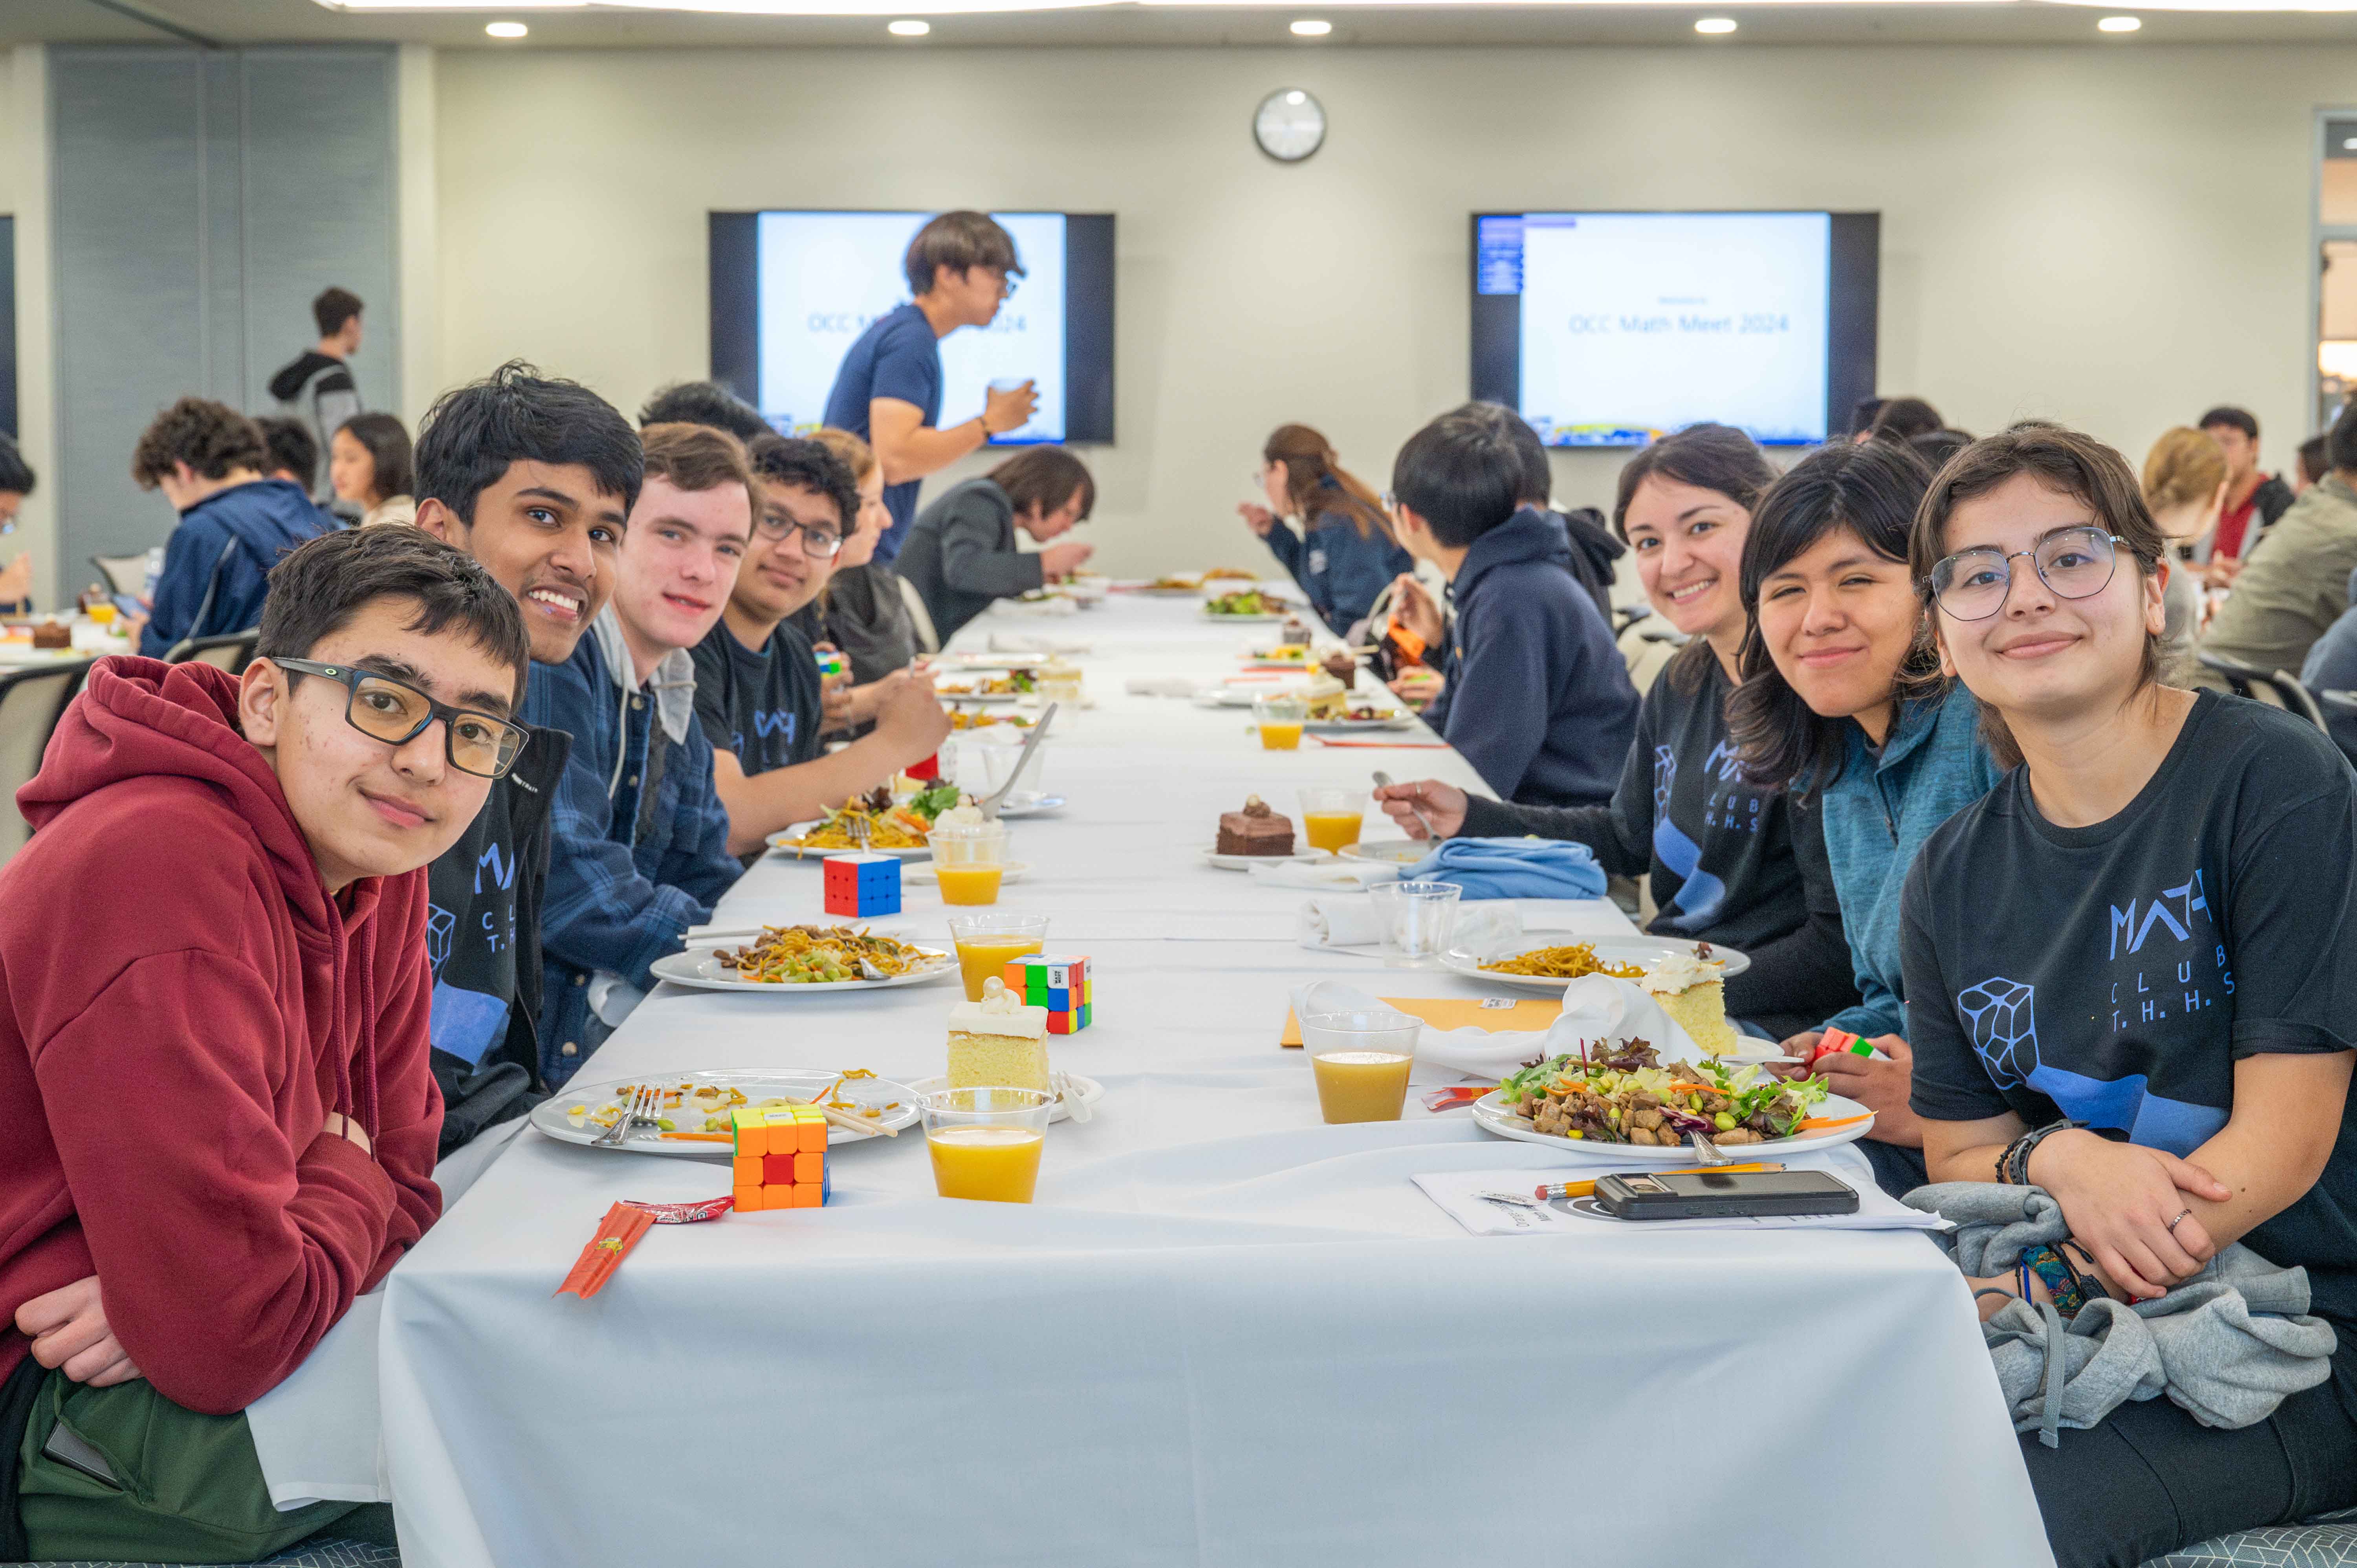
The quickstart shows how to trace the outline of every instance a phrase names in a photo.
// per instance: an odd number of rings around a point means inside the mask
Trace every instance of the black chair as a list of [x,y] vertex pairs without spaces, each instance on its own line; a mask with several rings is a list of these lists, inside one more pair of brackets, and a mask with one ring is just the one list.
[[0,799],[9,802],[0,814],[0,861],[5,861],[30,837],[31,829],[14,806],[15,792],[38,772],[47,746],[66,706],[79,691],[92,660],[80,660],[17,670],[0,675]]
[[258,640],[258,628],[215,637],[185,640],[168,652],[166,659],[170,662],[201,661],[213,665],[235,675],[241,674],[253,659]]
[[2330,734],[2330,726],[2315,701],[2296,676],[2285,671],[2265,670],[2212,651],[2202,650],[2196,654],[2201,666],[2221,676],[2237,694],[2294,712]]

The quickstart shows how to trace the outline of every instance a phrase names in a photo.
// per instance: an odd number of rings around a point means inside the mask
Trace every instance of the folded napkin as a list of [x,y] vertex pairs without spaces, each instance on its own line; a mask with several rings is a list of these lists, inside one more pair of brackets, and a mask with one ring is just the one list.
[[1196,681],[1181,676],[1136,676],[1126,679],[1125,687],[1126,694],[1143,696],[1168,696],[1184,698],[1195,695],[1202,689]]
[[1247,867],[1247,875],[1256,886],[1311,889],[1365,889],[1399,879],[1399,867],[1391,864],[1333,859],[1311,862],[1284,861]]
[[1029,652],[1076,655],[1088,654],[1092,650],[1092,643],[1087,639],[1039,632],[994,631],[989,635],[987,648],[991,652]]
[[[1298,908],[1296,937],[1302,947],[1318,950],[1397,944],[1396,901],[1387,902],[1380,886],[1366,894],[1332,894],[1310,897]],[[1450,943],[1474,952],[1512,950],[1520,947],[1523,933],[1520,910],[1510,904],[1458,909]]]
[[1589,900],[1605,896],[1607,879],[1586,845],[1575,843],[1525,838],[1453,838],[1443,843],[1435,854],[1399,874],[1403,881],[1436,881],[1458,884],[1465,900],[1522,897]]
[[[1629,981],[1590,974],[1566,985],[1560,1018],[1545,1032],[1422,1028],[1417,1049],[1418,1066],[1442,1067],[1472,1077],[1500,1079],[1531,1059],[1577,1051],[1582,1042],[1622,1044],[1640,1037],[1653,1045],[1663,1061],[1702,1059],[1702,1052],[1649,993]],[[1295,988],[1290,998],[1297,1016],[1305,1018],[1318,1013],[1388,1010],[1381,1000],[1357,987],[1327,980]]]

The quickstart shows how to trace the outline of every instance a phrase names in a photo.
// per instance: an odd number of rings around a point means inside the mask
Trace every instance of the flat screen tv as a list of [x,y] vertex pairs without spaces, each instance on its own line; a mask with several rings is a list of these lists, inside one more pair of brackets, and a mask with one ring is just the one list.
[[[911,296],[901,265],[908,242],[931,214],[918,211],[766,210],[710,213],[712,376],[753,403],[781,431],[817,425],[843,356],[871,322]],[[1027,273],[989,328],[961,328],[941,340],[944,388],[939,423],[943,428],[980,413],[989,381],[1004,378],[1034,380],[1039,404],[1029,424],[993,439],[1006,446],[1054,442],[1109,444],[1114,440],[1114,216],[1101,213],[1004,212],[992,214],[1011,233]]]
[[1515,407],[1553,446],[1635,446],[1700,420],[1741,426],[1762,445],[1812,446],[1846,431],[1850,408],[1875,391],[1879,214],[1818,211],[1478,213],[1472,216],[1471,381],[1473,395]]

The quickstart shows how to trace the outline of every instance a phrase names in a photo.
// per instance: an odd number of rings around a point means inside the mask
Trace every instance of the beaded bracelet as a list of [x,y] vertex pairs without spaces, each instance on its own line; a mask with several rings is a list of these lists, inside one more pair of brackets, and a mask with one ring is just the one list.
[[2031,1300],[2028,1277],[2034,1273],[2046,1285],[2058,1316],[2067,1320],[2074,1316],[2091,1299],[2088,1283],[2070,1262],[2058,1246],[2042,1246],[2026,1251],[2020,1257],[2018,1267],[2022,1300]]
[[2085,1129],[2085,1122],[2066,1118],[2026,1133],[2007,1146],[1998,1158],[1995,1176],[2001,1184],[2021,1186],[2030,1186],[2028,1169],[2029,1161],[2037,1145],[2049,1136],[2062,1131]]

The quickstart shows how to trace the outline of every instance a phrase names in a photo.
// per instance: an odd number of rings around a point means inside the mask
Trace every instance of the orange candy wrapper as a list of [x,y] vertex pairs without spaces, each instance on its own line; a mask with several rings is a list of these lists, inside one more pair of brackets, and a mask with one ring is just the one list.
[[640,1204],[620,1200],[610,1206],[597,1231],[554,1294],[574,1294],[584,1301],[597,1294],[650,1228],[658,1223],[690,1223],[716,1218],[732,1208],[732,1197],[725,1197],[695,1203]]

